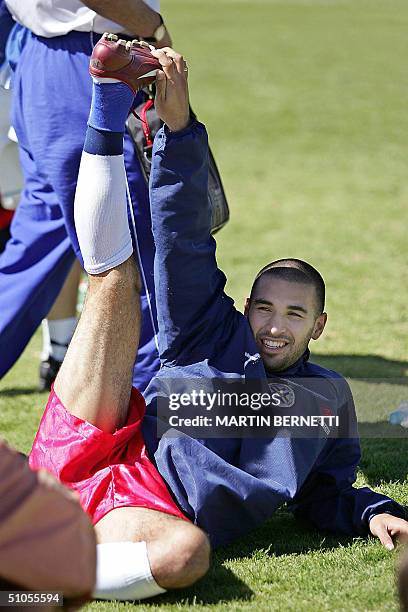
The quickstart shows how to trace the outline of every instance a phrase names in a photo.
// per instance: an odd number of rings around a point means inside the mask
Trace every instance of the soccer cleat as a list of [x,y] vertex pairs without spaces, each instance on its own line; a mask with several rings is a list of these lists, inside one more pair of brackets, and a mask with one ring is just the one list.
[[152,48],[147,42],[137,40],[127,41],[119,38],[114,34],[105,33],[101,38],[94,48],[90,61],[89,71],[92,76],[98,78],[116,79],[127,84],[132,90],[136,94],[139,89],[151,84],[155,81],[157,69],[161,69],[160,63],[151,53]]

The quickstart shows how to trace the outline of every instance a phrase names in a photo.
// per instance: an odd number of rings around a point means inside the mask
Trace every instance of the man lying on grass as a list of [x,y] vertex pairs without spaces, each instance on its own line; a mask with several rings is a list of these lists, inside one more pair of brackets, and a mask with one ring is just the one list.
[[[257,276],[243,316],[224,292],[225,277],[217,267],[207,195],[207,135],[203,125],[189,118],[187,68],[182,57],[170,49],[151,51],[158,67],[156,109],[166,125],[156,136],[151,181],[151,211],[156,248],[155,277],[162,369],[146,393],[146,400],[130,385],[140,329],[139,277],[127,221],[126,186],[122,143],[124,126],[142,70],[141,47],[105,37],[95,46],[90,72],[97,75],[75,199],[75,222],[90,286],[82,316],[52,392],[31,453],[31,466],[46,468],[79,493],[82,505],[92,517],[99,543],[96,597],[138,599],[191,584],[207,571],[210,547],[233,541],[266,520],[284,502],[292,504],[298,514],[320,527],[357,535],[373,533],[390,549],[393,537],[408,532],[403,509],[396,502],[369,489],[352,488],[360,452],[357,438],[330,438],[322,429],[316,439],[279,436],[260,438],[198,439],[170,432],[161,438],[157,437],[156,399],[172,382],[188,390],[191,378],[207,382],[216,378],[265,381],[272,375],[295,382],[320,411],[322,398],[334,414],[348,413],[347,422],[355,423],[351,394],[339,375],[309,363],[308,341],[319,338],[325,325],[324,284],[318,272],[304,262],[289,259],[271,264]],[[305,380],[321,382],[324,394],[309,393]]]

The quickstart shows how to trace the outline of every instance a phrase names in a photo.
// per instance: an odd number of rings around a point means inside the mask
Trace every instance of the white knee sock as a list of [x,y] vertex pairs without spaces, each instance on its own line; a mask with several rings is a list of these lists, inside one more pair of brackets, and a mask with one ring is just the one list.
[[93,154],[83,151],[81,160],[74,205],[74,218],[79,243],[86,271],[92,274],[98,274],[119,265],[128,259],[133,251],[127,213],[126,178],[123,155],[101,155]]
[[148,598],[166,592],[156,582],[152,575],[148,558],[146,542],[116,542],[97,545],[97,578],[93,597],[97,599],[130,600]]

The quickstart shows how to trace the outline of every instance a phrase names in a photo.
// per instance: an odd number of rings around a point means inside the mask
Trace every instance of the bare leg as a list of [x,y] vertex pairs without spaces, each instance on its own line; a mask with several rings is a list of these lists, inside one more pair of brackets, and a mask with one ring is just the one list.
[[140,333],[140,280],[133,256],[121,265],[99,275],[89,275],[89,288],[82,315],[55,383],[55,391],[63,403],[71,413],[91,423],[106,432],[112,432],[123,425],[126,419],[132,384],[132,374]]
[[98,543],[129,541],[146,541],[149,560],[152,573],[157,583],[164,588],[182,588],[192,584],[206,573],[209,567],[210,549],[208,538],[201,529],[180,519],[154,510],[142,508],[119,508],[112,511],[100,520],[95,527]]

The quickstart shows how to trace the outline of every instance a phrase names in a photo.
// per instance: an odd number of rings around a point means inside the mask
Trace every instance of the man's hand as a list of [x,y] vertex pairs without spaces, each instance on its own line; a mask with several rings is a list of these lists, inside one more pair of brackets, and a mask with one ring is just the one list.
[[158,114],[172,132],[180,131],[188,125],[190,120],[189,101],[187,79],[187,66],[182,56],[169,47],[161,49],[152,50],[152,55],[158,59],[162,67],[157,73],[155,106]]
[[[160,15],[152,9],[142,0],[115,0],[115,3],[110,0],[83,0],[82,4],[104,17],[122,25],[124,31],[143,38],[147,38],[151,37],[156,29],[160,24]],[[171,47],[172,41],[169,33],[166,28],[165,36],[154,45],[158,48],[165,47]]]
[[374,516],[370,521],[369,526],[371,534],[379,538],[382,544],[389,550],[395,549],[393,539],[395,538],[408,539],[408,522],[403,519],[384,513]]

